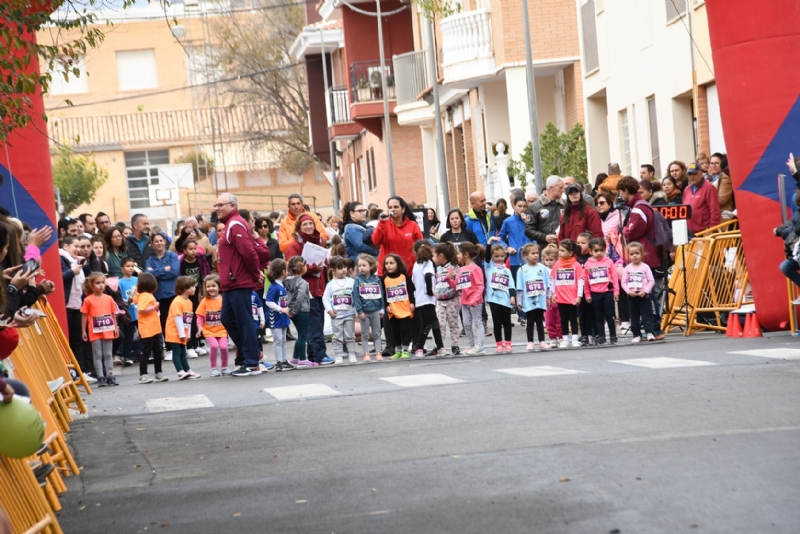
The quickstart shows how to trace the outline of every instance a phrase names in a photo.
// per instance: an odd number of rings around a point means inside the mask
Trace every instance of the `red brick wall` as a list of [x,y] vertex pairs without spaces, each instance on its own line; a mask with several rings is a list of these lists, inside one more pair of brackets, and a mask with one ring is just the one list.
[[[579,56],[578,26],[574,0],[537,0],[528,2],[531,37],[531,47],[534,60],[560,57]],[[496,65],[525,61],[525,46],[523,20],[520,1],[492,0],[491,7],[493,20],[492,25]]]
[[578,123],[585,124],[584,118],[583,95],[581,67],[580,61],[576,61],[574,64],[564,69],[565,103],[566,111],[567,127],[568,131]]
[[708,114],[707,89],[705,85],[699,85],[697,89],[697,113],[698,135],[698,143],[700,151],[710,155],[709,115]]

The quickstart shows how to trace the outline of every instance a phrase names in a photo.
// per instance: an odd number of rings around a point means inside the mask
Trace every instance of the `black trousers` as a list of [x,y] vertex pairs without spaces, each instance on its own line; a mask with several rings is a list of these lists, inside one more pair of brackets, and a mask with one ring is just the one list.
[[630,316],[629,297],[624,291],[621,291],[619,297],[618,303],[619,318],[621,322],[630,322],[631,314]]
[[163,352],[162,354],[163,341],[161,333],[148,338],[142,338],[142,353],[139,360],[139,367],[140,375],[144,375],[148,373],[148,367],[149,357],[152,353],[154,360],[154,365],[155,373],[162,373],[162,362]]
[[539,309],[533,309],[526,312],[526,316],[527,322],[526,326],[527,334],[527,341],[530,343],[534,342],[534,325],[536,329],[540,343],[545,341],[544,324],[544,314],[545,310]]
[[561,320],[562,334],[566,340],[570,332],[570,327],[573,335],[578,335],[578,319],[579,307],[572,304],[566,304],[558,303],[558,307]]
[[408,345],[411,343],[412,339],[411,328],[412,322],[412,318],[390,318],[389,323],[392,333],[392,339],[394,346],[396,352],[407,350]]
[[94,373],[94,367],[90,344],[82,339],[82,313],[78,310],[67,308],[67,319],[68,327],[69,345],[83,373]]
[[505,341],[511,341],[512,336],[511,315],[511,308],[493,302],[489,304],[493,320],[493,328],[495,340],[496,342]]
[[640,330],[644,329],[644,334],[650,333],[655,334],[655,326],[654,322],[652,301],[649,296],[645,297],[630,297],[631,321],[631,328],[632,332],[635,337],[641,337],[643,332]]
[[605,325],[608,326],[609,333],[611,340],[616,338],[614,306],[613,291],[608,291],[600,293],[591,292],[592,306],[593,304],[596,323],[596,336],[604,339]]
[[585,298],[581,302],[579,309],[580,324],[581,336],[587,337],[596,335],[596,323],[594,309],[593,305],[587,302]]
[[436,313],[436,309],[434,304],[427,304],[415,308],[415,317],[419,317],[421,327],[418,334],[415,338],[413,350],[422,350],[428,335],[432,330],[437,350],[443,348],[444,344],[442,338],[440,326]]

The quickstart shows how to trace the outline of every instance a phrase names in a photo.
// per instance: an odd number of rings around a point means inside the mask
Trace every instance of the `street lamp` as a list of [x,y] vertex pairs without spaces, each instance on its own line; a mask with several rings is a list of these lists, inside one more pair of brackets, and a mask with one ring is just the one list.
[[393,156],[391,132],[389,109],[386,79],[386,69],[384,53],[381,8],[380,0],[376,0],[378,27],[379,48],[380,60],[384,118],[384,128],[387,153],[387,162],[389,178],[389,188],[390,196],[395,196],[396,194],[393,160]]
[[530,132],[532,147],[532,153],[534,162],[535,184],[537,194],[541,195],[544,186],[542,172],[542,168],[540,148],[540,143],[538,131],[538,114],[535,87],[532,59],[531,41],[528,8],[528,4],[527,0],[522,0],[524,30],[526,59],[526,71],[528,106],[529,114]]

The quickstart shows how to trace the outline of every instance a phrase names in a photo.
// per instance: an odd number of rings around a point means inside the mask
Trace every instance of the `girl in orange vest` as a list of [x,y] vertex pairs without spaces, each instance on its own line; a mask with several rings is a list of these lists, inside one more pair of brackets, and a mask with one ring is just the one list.
[[411,278],[407,273],[406,267],[400,256],[396,254],[389,254],[384,258],[383,269],[383,282],[389,326],[392,330],[392,338],[395,344],[394,353],[390,358],[394,360],[411,358],[407,348],[412,340],[411,325],[415,307],[415,301],[414,297],[415,287]]

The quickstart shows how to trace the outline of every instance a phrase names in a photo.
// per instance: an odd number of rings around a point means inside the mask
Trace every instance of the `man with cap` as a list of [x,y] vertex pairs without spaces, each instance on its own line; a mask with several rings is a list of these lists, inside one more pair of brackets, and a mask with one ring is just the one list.
[[683,204],[691,205],[692,215],[687,222],[689,237],[693,238],[695,234],[721,223],[721,215],[717,189],[705,179],[697,163],[690,163],[687,169],[688,184],[683,193]]

